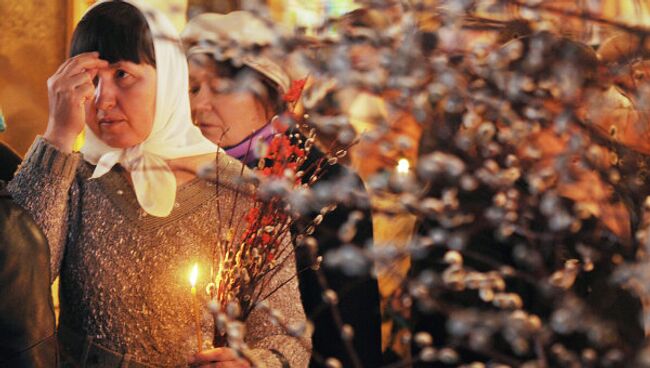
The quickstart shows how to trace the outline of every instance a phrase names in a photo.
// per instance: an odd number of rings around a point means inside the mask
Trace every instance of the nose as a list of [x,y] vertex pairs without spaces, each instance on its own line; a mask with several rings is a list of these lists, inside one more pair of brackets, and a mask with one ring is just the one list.
[[103,78],[98,75],[98,83],[95,92],[95,105],[98,110],[108,111],[115,107],[116,103],[116,87],[109,78]]
[[198,92],[192,96],[191,101],[191,107],[194,112],[204,112],[212,110],[212,105],[214,98],[214,96],[209,87],[204,83],[200,88]]

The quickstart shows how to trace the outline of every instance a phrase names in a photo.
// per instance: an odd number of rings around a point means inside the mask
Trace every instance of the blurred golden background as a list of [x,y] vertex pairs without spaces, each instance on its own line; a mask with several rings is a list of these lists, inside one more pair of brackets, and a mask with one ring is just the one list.
[[[47,93],[46,82],[66,57],[70,37],[75,25],[94,0],[5,0],[0,2],[0,12],[3,16],[3,28],[0,34],[0,110],[6,119],[7,131],[0,133],[0,140],[6,142],[23,156],[36,135],[44,131],[47,121]],[[290,26],[309,26],[319,22],[325,13],[343,13],[356,7],[354,0],[267,0],[271,15],[278,21]],[[244,0],[145,0],[167,13],[180,31],[189,16],[208,11],[224,13],[242,8]],[[599,4],[599,9],[588,9],[610,19],[624,20],[629,23],[650,25],[650,2],[629,0],[604,0],[592,2]],[[410,237],[415,219],[407,216],[386,218],[375,214],[375,241],[379,246],[383,243],[406,244]],[[586,30],[568,22],[564,26],[577,37],[590,39],[592,44],[598,43],[599,31],[592,29]],[[549,0],[547,1],[570,11],[585,9],[588,0]],[[399,281],[384,277],[380,273],[380,287],[383,298],[394,292]],[[365,166],[355,166],[364,179],[370,167],[366,159]],[[365,147],[370,150],[364,157],[370,157],[377,147]],[[411,117],[400,116],[403,127]],[[398,266],[404,273],[408,268],[408,264]],[[380,226],[382,222],[392,224],[391,228]],[[414,129],[414,141],[420,133],[418,129]],[[407,157],[413,165],[417,157]],[[362,114],[362,120],[367,121],[368,117]],[[396,227],[405,231],[395,231]],[[414,122],[409,126],[418,126]],[[368,104],[364,103],[364,111]]]

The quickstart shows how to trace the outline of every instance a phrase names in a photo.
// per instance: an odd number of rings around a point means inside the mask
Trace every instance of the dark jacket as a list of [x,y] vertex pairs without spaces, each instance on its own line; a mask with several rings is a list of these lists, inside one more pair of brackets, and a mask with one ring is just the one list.
[[50,288],[49,248],[45,236],[25,211],[13,203],[10,196],[4,189],[5,184],[0,181],[0,367],[57,367],[58,357],[55,330],[55,318]]
[[0,180],[7,182],[11,180],[21,161],[21,157],[10,147],[6,144],[0,141]]
[[[338,294],[338,308],[342,322],[351,326],[354,331],[353,346],[363,367],[373,368],[381,366],[381,325],[380,298],[377,279],[368,272],[360,276],[349,276],[334,268],[321,267],[322,274],[328,287]],[[318,256],[322,256],[342,246],[343,242],[339,238],[339,230],[354,211],[359,211],[364,216],[357,222],[355,235],[350,244],[361,248],[372,245],[373,239],[372,217],[368,195],[362,181],[357,174],[340,164],[329,165],[325,164],[324,169],[312,187],[316,191],[344,190],[350,192],[345,200],[336,202],[337,208],[325,216],[321,224],[317,226],[313,236],[318,242]],[[323,301],[324,286],[319,279],[319,273],[311,268],[315,260],[306,247],[297,246],[296,251],[296,263],[299,274],[299,284],[302,302],[307,316],[314,324],[314,330],[312,338],[313,352],[310,367],[324,367],[326,358],[334,357],[341,361],[344,367],[354,367],[355,365],[344,344],[332,310]],[[303,184],[307,182],[316,165],[325,155],[314,146],[310,151],[306,161],[299,169],[305,172]],[[293,235],[302,233],[301,224],[308,222],[318,215],[317,210],[304,216],[305,222],[297,220],[292,229]],[[367,264],[367,272],[371,270],[372,265]]]

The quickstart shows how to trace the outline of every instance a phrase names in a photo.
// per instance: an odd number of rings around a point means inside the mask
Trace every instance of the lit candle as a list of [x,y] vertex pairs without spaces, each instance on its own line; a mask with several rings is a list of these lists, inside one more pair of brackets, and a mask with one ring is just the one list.
[[195,319],[196,336],[197,336],[198,351],[201,352],[202,350],[202,336],[199,311],[198,300],[196,290],[196,283],[198,276],[198,264],[195,264],[190,275],[191,291],[193,301],[192,302]]
[[410,170],[410,163],[408,159],[404,158],[400,158],[397,163],[394,169],[390,174],[389,179],[389,186],[390,190],[397,193],[401,193],[412,190],[414,185],[413,180],[413,176]]
[[410,168],[410,164],[409,160],[405,158],[400,158],[397,165],[396,170],[399,175],[404,176],[408,175]]

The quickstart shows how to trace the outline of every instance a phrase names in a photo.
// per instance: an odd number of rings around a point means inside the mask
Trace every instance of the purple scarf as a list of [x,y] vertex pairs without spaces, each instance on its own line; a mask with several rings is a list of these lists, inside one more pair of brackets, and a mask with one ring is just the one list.
[[256,148],[261,141],[263,141],[269,145],[274,135],[277,133],[270,121],[262,127],[245,138],[239,143],[233,146],[223,148],[227,154],[243,162],[248,166],[256,165],[257,161],[262,157],[259,157],[259,152]]

